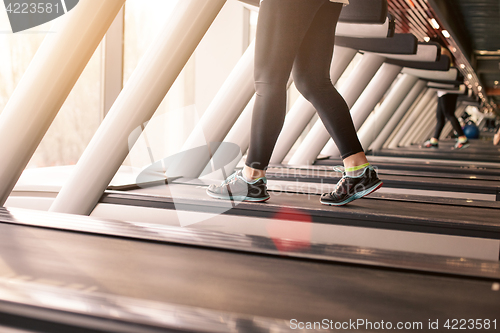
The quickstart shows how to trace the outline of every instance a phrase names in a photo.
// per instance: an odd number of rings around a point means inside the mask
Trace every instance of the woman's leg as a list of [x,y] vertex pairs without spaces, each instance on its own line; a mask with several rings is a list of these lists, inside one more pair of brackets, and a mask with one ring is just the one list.
[[243,172],[238,171],[228,178],[219,186],[211,185],[207,190],[207,194],[213,197],[221,199],[253,201],[258,202],[268,200],[269,196],[264,176],[273,150],[284,121],[286,110],[286,85],[298,50],[317,12],[328,0],[264,0],[261,4],[257,29],[255,57],[255,78],[256,98],[251,127],[250,145],[245,167]]
[[495,135],[494,134],[493,143],[494,145],[498,145],[500,142],[500,127],[499,129]]
[[436,111],[436,118],[437,122],[433,138],[437,143],[437,139],[438,141],[446,121],[444,110],[444,96],[442,96],[438,98],[438,103]]
[[378,189],[382,184],[375,171],[368,163],[359,140],[346,102],[333,86],[329,75],[333,52],[335,35],[335,27],[342,8],[342,4],[326,2],[318,12],[301,45],[294,64],[293,71],[294,81],[299,91],[313,104],[325,126],[341,152],[346,173],[333,192],[323,194],[320,200],[322,204],[341,206],[351,201],[362,197]]
[[294,63],[293,75],[296,86],[303,96],[314,105],[327,130],[339,148],[346,168],[362,165],[368,163],[360,143],[347,105],[345,101],[332,84],[329,73],[333,53],[336,23],[342,8],[342,4],[327,2],[316,15],[313,22],[304,38]]
[[[255,59],[255,77],[256,99],[252,118],[250,144],[246,163],[245,176],[255,178],[263,173],[268,164],[277,139],[282,128],[286,112],[286,86],[295,59],[302,42],[318,11],[329,0],[264,0],[261,4],[257,29]],[[329,23],[325,28],[326,29],[333,24]]]
[[443,100],[443,110],[444,116],[449,120],[458,137],[457,141],[454,147],[456,149],[461,149],[469,147],[469,142],[467,136],[465,136],[464,132],[456,116],[455,117],[456,103],[459,95],[453,94],[447,94],[442,96]]
[[465,137],[463,130],[456,116],[455,117],[456,103],[458,98],[458,94],[447,94],[442,96],[443,102],[443,106],[442,110],[445,116],[450,122],[453,128],[459,137]]
[[445,124],[446,120],[443,109],[444,108],[442,96],[438,98],[438,103],[436,109],[436,119],[437,121],[433,137],[423,143],[422,148],[438,148],[438,144],[440,135]]

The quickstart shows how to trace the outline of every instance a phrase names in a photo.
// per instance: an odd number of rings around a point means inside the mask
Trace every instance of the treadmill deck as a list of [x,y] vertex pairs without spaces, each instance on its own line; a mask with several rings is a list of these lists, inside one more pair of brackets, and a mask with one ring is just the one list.
[[6,224],[1,223],[0,255],[2,260],[0,276],[14,281],[31,281],[64,289],[77,289],[92,293],[115,295],[234,313],[288,320],[317,321],[327,318],[342,321],[354,318],[362,318],[374,321],[426,321],[430,318],[494,318],[500,311],[499,293],[492,290],[492,282],[480,279],[422,274],[394,270],[270,256],[135,240]]

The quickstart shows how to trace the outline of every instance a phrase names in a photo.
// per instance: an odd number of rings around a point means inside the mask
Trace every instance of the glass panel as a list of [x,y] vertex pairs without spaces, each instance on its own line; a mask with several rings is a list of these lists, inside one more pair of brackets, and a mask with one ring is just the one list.
[[125,33],[124,50],[125,54],[124,75],[124,84],[127,82],[142,57],[155,38],[160,29],[164,24],[178,0],[127,0],[125,6]]
[[[145,134],[134,144],[124,165],[131,166],[141,169],[161,159],[178,153],[200,118],[208,107],[224,82],[242,55],[242,47],[245,39],[243,26],[244,8],[238,1],[228,1],[194,53],[146,127]],[[125,12],[125,53],[124,80],[126,84],[145,53],[165,23],[175,6],[178,0],[127,0]]]
[[101,46],[99,46],[94,54],[57,115],[30,162],[28,167],[40,167],[70,165],[74,165],[78,160],[87,146],[98,127],[101,120],[100,110],[101,106],[101,81]]
[[[40,167],[75,164],[88,143],[99,124],[100,92],[100,48],[94,55],[55,119],[27,167]],[[57,33],[49,32],[52,22],[19,33],[13,34],[5,11],[0,10],[0,82],[0,110],[4,109],[6,104],[37,51],[47,33]]]
[[0,102],[0,111],[3,111],[10,97],[43,40],[47,32],[50,28],[51,24],[50,22],[27,31],[14,34],[12,32],[6,10],[0,10]]
[[[194,82],[194,59],[191,59],[182,72],[157,110],[154,117],[147,125],[147,130],[136,145],[131,144],[131,152],[124,164],[141,168],[175,152],[179,151],[187,136],[194,126],[195,110],[193,106]],[[128,0],[125,7],[124,66],[124,85],[127,83],[135,69],[165,23],[175,6],[178,0]]]

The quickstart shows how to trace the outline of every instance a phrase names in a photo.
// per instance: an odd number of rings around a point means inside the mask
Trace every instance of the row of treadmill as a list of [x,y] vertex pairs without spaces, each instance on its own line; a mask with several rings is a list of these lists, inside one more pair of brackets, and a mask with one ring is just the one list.
[[[415,132],[412,138],[401,136],[399,143],[391,144],[427,91],[423,88],[383,139],[378,135],[385,132],[382,125],[367,147],[368,160],[376,167],[385,186],[375,193],[342,207],[322,206],[319,201],[321,193],[333,190],[341,175],[332,168],[343,163],[338,156],[320,155],[312,165],[287,163],[287,159],[271,165],[267,175],[271,199],[264,203],[235,202],[212,199],[204,193],[208,185],[220,183],[220,179],[181,177],[166,178],[162,172],[130,179],[115,177],[90,216],[51,213],[40,207],[15,204],[21,197],[24,203],[52,200],[55,192],[17,187],[0,213],[0,331],[9,333],[58,332],[312,332],[351,330],[371,331],[386,330],[444,330],[457,328],[496,330],[500,322],[500,148],[492,144],[491,135],[485,132],[466,149],[454,150],[451,129],[436,149],[424,149],[417,143],[430,133],[432,125],[415,130],[419,114],[415,113],[404,133]],[[342,21],[354,25],[381,23],[388,29],[387,38],[338,37],[337,45],[367,53],[383,53],[389,62],[402,67],[405,74],[417,75],[428,84],[447,88],[458,85],[458,71],[450,67],[450,58],[440,54],[440,47],[432,43],[417,43],[415,36],[394,34],[394,25],[387,13],[387,1],[352,1],[363,6],[344,11]],[[456,114],[476,102],[462,97]],[[46,171],[36,170],[38,178]]]

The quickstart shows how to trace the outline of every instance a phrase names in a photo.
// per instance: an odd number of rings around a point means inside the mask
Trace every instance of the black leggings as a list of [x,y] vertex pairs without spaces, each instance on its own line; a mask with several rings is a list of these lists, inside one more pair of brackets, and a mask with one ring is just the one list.
[[296,86],[300,93],[313,104],[325,126],[337,145],[343,158],[363,151],[357,136],[347,104],[332,84],[329,74],[333,51],[336,24],[342,8],[342,3],[333,3],[328,0],[264,0],[261,4],[257,28],[255,59],[255,77],[256,99],[252,119],[250,145],[246,163],[250,167],[263,170],[267,167],[286,115],[286,87],[291,71]]
[[458,136],[464,136],[464,133],[458,120],[455,115],[456,105],[458,94],[446,94],[438,98],[438,104],[436,112],[437,123],[435,129],[434,138],[439,139],[440,135],[445,124],[447,119],[449,120],[453,128],[456,132]]

